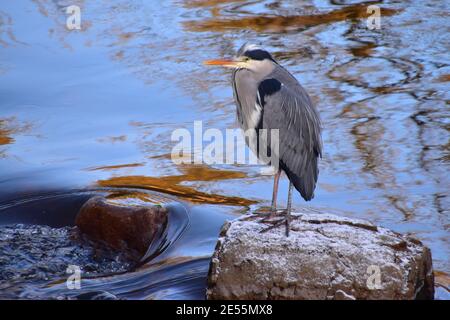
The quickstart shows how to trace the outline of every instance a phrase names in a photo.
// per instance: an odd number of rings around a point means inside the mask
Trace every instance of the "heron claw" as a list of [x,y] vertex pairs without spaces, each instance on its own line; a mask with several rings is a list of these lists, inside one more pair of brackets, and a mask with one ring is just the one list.
[[260,218],[260,222],[271,225],[261,230],[260,233],[264,233],[275,228],[282,226],[283,224],[286,225],[286,236],[289,236],[290,226],[290,217],[288,213],[288,209],[278,210],[271,208],[270,209],[254,211],[252,216],[246,219],[251,219],[251,220]]
[[[261,219],[261,222],[270,224],[272,225],[260,231],[260,233],[264,233],[280,226],[287,223],[287,210],[285,209],[283,210],[278,210],[270,213],[268,217]],[[279,218],[281,219],[274,220],[274,218]]]

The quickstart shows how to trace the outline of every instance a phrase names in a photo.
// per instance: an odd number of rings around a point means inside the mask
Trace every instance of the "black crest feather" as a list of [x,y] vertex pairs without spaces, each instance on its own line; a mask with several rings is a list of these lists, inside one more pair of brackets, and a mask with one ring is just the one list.
[[249,50],[244,53],[244,56],[246,56],[254,60],[262,60],[267,59],[271,60],[275,62],[275,61],[270,54],[270,53],[264,50],[260,49],[255,49],[253,50]]

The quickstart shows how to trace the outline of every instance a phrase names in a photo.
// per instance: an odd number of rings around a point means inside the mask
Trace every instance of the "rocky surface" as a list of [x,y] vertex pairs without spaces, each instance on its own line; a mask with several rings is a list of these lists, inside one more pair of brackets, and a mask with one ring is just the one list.
[[361,220],[350,219],[328,214],[306,213],[295,213],[292,220],[290,237],[285,237],[285,227],[279,223],[281,218],[263,221],[255,215],[247,216],[227,223],[223,226],[209,270],[207,295],[207,299],[336,299],[343,300],[366,299],[432,299],[434,294],[434,281],[430,250],[416,239],[402,235]]
[[136,258],[142,257],[146,252],[153,240],[160,236],[167,226],[168,216],[168,210],[158,205],[151,206],[126,203],[101,197],[93,197],[84,204],[76,218],[76,224],[82,233],[86,235],[91,239],[103,242],[113,248],[121,250]]

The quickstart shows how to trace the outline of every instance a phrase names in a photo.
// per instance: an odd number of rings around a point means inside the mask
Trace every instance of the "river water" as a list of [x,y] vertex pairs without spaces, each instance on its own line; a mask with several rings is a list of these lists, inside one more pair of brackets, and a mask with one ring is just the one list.
[[[175,142],[170,140],[174,130],[184,128],[194,133],[194,121],[201,121],[204,130],[237,128],[229,71],[206,68],[202,60],[230,56],[245,42],[260,43],[295,75],[307,90],[319,109],[323,124],[324,153],[314,200],[306,203],[296,194],[293,205],[366,219],[399,232],[413,234],[431,248],[434,267],[443,278],[450,272],[449,250],[450,84],[450,1],[397,1],[369,2],[381,7],[380,29],[370,30],[367,25],[367,3],[360,1],[191,0],[165,1],[145,1],[19,0],[0,3],[0,224],[46,225],[57,228],[71,228],[75,214],[84,201],[95,194],[126,190],[127,197],[167,203],[171,209],[172,222],[166,249],[155,259],[133,272],[93,276],[84,282],[84,291],[106,291],[120,298],[203,298],[209,261],[220,227],[225,220],[270,204],[272,178],[261,174],[261,166],[237,164],[175,164],[170,155]],[[44,298],[70,296],[61,281],[64,277],[59,273],[50,279],[18,278],[14,282],[0,278],[0,295]],[[76,4],[81,10],[81,30],[68,30],[66,7]],[[287,180],[282,178],[278,202],[286,204]]]

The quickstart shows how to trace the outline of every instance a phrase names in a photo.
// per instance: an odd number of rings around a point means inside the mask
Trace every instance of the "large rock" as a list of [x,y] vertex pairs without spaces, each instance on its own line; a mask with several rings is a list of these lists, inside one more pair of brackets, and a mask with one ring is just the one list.
[[85,203],[80,210],[76,218],[76,224],[82,233],[86,234],[91,239],[103,242],[113,248],[128,252],[130,257],[139,258],[143,256],[154,239],[162,234],[163,230],[167,227],[168,215],[168,210],[161,206],[135,205],[128,203],[122,203],[116,200],[98,196],[92,198]]
[[207,294],[207,299],[432,299],[434,294],[434,283],[430,250],[417,240],[374,225],[365,221],[345,218],[327,214],[307,213],[294,213],[292,219],[290,237],[285,237],[285,225],[276,224],[277,217],[267,223],[254,215],[248,216],[226,223],[223,227],[210,265]]

